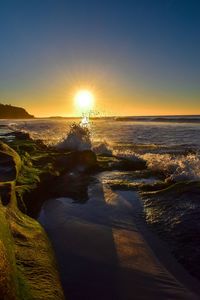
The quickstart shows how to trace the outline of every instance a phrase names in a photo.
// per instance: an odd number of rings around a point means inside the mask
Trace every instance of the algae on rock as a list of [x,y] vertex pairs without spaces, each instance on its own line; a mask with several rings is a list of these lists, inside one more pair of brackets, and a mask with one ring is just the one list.
[[43,299],[62,300],[64,297],[51,245],[45,232],[38,222],[19,211],[17,205],[15,189],[16,181],[19,177],[22,164],[20,157],[17,153],[6,144],[0,143],[0,166],[2,170],[0,181],[0,267],[1,271],[0,276],[0,300],[38,300]]

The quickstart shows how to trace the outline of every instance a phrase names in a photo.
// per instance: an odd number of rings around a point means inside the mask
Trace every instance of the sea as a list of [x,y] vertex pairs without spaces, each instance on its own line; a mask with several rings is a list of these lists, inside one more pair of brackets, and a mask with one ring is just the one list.
[[[198,180],[200,177],[200,116],[174,116],[154,117],[124,117],[106,118],[91,120],[89,124],[90,136],[92,142],[92,146],[97,149],[107,149],[117,156],[133,159],[139,157],[147,161],[148,167],[151,169],[164,172],[167,176],[172,177],[176,181],[185,179],[192,180]],[[66,139],[69,131],[72,124],[81,122],[77,119],[69,119],[62,118],[58,119],[44,119],[22,120],[0,120],[0,137],[6,133],[14,130],[28,132],[33,139],[39,139],[48,145],[55,146]]]

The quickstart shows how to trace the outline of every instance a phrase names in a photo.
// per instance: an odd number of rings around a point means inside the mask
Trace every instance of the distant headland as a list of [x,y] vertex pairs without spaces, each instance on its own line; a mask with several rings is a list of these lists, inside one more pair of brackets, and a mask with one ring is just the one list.
[[24,108],[14,106],[5,104],[5,105],[0,103],[0,119],[29,119],[34,118],[34,116],[29,114]]

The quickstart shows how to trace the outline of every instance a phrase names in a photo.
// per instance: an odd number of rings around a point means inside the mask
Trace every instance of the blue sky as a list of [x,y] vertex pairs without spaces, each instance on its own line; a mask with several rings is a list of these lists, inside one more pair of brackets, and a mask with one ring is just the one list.
[[107,110],[108,114],[146,114],[200,113],[200,1],[188,0],[139,0],[135,1],[93,0],[62,1],[60,0],[8,1],[1,0],[0,5],[0,102],[23,106],[36,115],[74,115],[73,94],[76,89],[86,87],[93,90],[96,97],[96,109],[101,110]]

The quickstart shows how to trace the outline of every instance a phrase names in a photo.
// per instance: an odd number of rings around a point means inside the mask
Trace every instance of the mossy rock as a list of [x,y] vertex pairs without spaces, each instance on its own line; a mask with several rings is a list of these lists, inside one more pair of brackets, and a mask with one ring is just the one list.
[[0,287],[0,300],[40,300],[44,299],[53,300],[64,300],[64,297],[54,257],[51,246],[46,234],[43,229],[37,221],[28,217],[20,212],[14,203],[16,204],[15,194],[13,188],[12,190],[10,204],[5,207],[0,202]]
[[15,256],[17,267],[17,272],[18,284],[20,292],[20,300],[41,300],[45,299],[52,300],[64,300],[64,297],[54,256],[51,246],[46,234],[40,224],[35,220],[23,214],[18,210],[11,210],[7,213],[14,242]]
[[56,158],[55,164],[55,168],[59,170],[67,171],[71,170],[75,170],[75,169],[81,172],[94,171],[97,167],[97,160],[96,155],[93,151],[89,150],[85,150],[83,151],[75,151],[67,153],[59,154],[61,155]]
[[20,157],[17,152],[10,147],[6,144],[2,142],[0,142],[0,182],[12,181],[16,180],[17,177],[20,171],[22,163]]
[[21,182],[29,188],[37,180],[38,170],[33,167],[29,156],[24,153],[20,152],[21,159],[17,152],[6,144],[0,142],[0,300],[38,300],[42,299],[63,300],[64,297],[52,249],[47,236],[43,229],[37,221],[21,213],[17,207],[16,194],[16,183]]
[[109,171],[115,170],[124,171],[128,171],[145,170],[147,167],[146,163],[144,160],[140,159],[139,158],[134,160],[112,156],[106,156],[98,155],[98,163],[100,170],[104,171],[107,170],[111,170]]
[[116,163],[114,163],[112,167],[117,170],[135,171],[136,170],[143,170],[147,168],[146,162],[144,160],[140,159],[130,160],[132,159],[121,159]]
[[12,236],[10,231],[9,224],[7,221],[6,216],[6,208],[4,208],[1,203],[0,206],[0,271],[0,299],[4,300],[16,300],[20,299],[18,296],[17,273],[17,271],[14,250],[14,246]]

